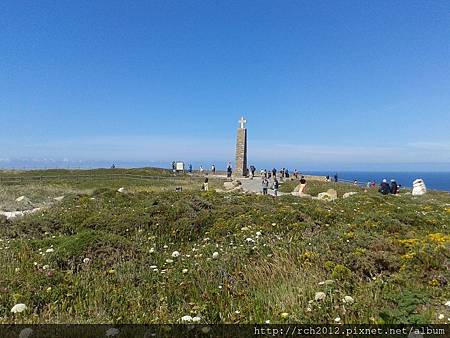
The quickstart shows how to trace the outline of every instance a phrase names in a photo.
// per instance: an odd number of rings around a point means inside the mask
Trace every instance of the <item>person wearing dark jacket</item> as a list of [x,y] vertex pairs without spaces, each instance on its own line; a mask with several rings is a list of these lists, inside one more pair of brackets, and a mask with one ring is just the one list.
[[398,193],[398,187],[397,182],[393,179],[391,179],[390,188],[390,193],[395,195],[396,194]]
[[382,183],[380,185],[379,192],[383,194],[384,195],[386,195],[390,193],[390,188],[389,184],[388,184],[386,179],[383,179]]

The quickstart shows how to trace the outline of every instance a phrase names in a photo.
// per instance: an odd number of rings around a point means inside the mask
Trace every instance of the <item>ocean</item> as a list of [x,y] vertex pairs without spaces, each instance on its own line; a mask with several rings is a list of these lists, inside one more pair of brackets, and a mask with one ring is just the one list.
[[412,187],[412,183],[415,179],[419,178],[423,179],[427,188],[437,190],[450,191],[450,172],[374,172],[360,171],[362,172],[354,171],[331,172],[319,171],[305,171],[304,174],[324,176],[328,175],[332,178],[336,172],[339,179],[351,181],[357,180],[360,183],[366,183],[373,180],[378,184],[385,178],[386,180],[394,179],[404,187]]

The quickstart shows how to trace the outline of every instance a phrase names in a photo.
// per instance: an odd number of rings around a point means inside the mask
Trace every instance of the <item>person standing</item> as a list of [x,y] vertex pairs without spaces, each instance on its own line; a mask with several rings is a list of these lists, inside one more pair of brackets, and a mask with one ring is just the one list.
[[267,178],[265,176],[262,181],[262,191],[263,195],[267,195],[268,191],[269,182]]
[[232,167],[230,161],[227,166],[227,178],[230,179],[231,179],[232,171]]
[[203,190],[205,191],[209,191],[209,181],[208,177],[205,177],[205,179],[203,185]]
[[273,168],[272,171],[273,177],[276,177],[277,170],[275,169],[277,168]]
[[256,169],[255,166],[251,165],[250,169],[251,173],[251,177],[253,180],[255,173]]
[[188,168],[188,172],[191,173],[192,173],[192,164],[189,164]]
[[337,172],[334,176],[334,182],[337,183],[338,181],[338,177]]
[[215,164],[213,164],[211,168],[212,174],[215,175],[216,169]]
[[276,197],[278,196],[279,182],[276,177],[277,176],[274,176],[273,185],[274,196]]
[[200,174],[202,174],[204,170],[202,166],[200,166],[199,170]]

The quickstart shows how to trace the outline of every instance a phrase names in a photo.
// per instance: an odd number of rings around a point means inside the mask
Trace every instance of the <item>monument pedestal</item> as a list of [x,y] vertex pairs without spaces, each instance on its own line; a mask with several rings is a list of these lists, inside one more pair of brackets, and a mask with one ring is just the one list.
[[237,130],[236,153],[236,161],[235,176],[240,177],[248,176],[247,175],[247,129],[242,127]]

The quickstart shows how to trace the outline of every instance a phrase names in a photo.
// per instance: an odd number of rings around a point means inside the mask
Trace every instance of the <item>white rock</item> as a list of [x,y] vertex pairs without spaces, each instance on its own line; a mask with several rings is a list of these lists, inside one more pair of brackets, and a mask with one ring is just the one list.
[[316,292],[314,299],[317,301],[325,299],[326,295],[324,292]]
[[343,198],[347,198],[352,196],[358,193],[356,192],[348,192],[344,194],[343,197]]
[[119,188],[117,191],[120,193],[124,193],[125,192],[125,188],[123,187]]
[[325,192],[319,193],[317,197],[320,200],[331,201],[335,201],[333,200],[337,199],[337,194],[336,190],[332,189],[329,189]]
[[190,322],[194,319],[190,316],[188,315],[184,316],[181,318],[181,321],[186,322]]
[[423,179],[416,179],[415,181],[414,179],[413,186],[412,195],[415,196],[420,196],[425,194],[427,190],[424,182]]
[[12,313],[20,313],[26,310],[27,308],[27,306],[25,304],[21,303],[14,305],[12,309],[11,310]]
[[352,304],[354,303],[354,299],[350,296],[345,296],[343,300],[344,303],[348,304]]

